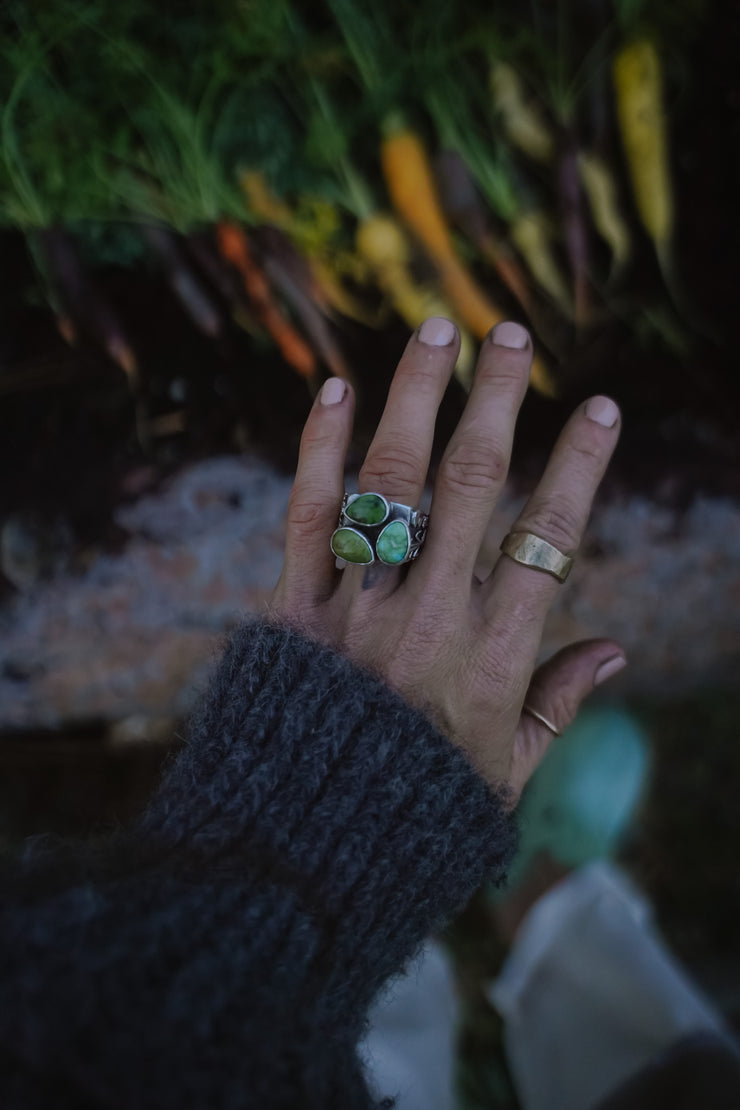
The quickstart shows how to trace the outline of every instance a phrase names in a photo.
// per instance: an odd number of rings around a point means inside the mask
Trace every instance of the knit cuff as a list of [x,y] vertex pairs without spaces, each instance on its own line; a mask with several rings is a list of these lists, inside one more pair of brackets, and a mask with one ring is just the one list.
[[500,798],[463,753],[383,681],[335,651],[286,628],[254,621],[241,626],[233,635],[190,729],[190,742],[171,769],[145,821],[145,833],[173,846],[185,843],[198,854],[231,861],[268,883],[289,888],[317,931],[303,989],[329,1000],[334,1012],[344,992],[352,1009],[368,1005],[384,981],[412,956],[429,933],[445,924],[464,905],[483,881],[500,879],[516,847],[516,824]]

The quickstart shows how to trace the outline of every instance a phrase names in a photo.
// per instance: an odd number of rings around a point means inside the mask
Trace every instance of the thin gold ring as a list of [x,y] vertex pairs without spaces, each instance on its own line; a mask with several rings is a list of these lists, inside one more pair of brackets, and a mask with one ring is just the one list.
[[522,708],[522,711],[527,713],[540,722],[551,732],[558,738],[562,735],[560,731],[543,715],[529,705],[525,703]]

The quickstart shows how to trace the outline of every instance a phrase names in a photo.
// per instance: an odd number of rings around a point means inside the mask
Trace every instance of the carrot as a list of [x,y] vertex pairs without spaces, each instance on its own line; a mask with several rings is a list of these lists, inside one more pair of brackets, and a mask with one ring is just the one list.
[[56,226],[37,230],[34,238],[51,283],[66,314],[101,344],[108,355],[125,373],[131,391],[138,388],[138,362],[115,311],[103,294],[89,279],[78,257],[73,240],[66,232]]
[[527,101],[522,82],[513,67],[504,62],[495,62],[491,67],[489,80],[495,112],[500,118],[504,132],[509,141],[535,161],[546,163],[551,161],[555,152],[554,139],[544,119],[535,103]]
[[328,323],[316,302],[311,271],[306,261],[289,239],[279,228],[267,226],[255,230],[253,240],[258,247],[266,275],[282,295],[300,321],[314,348],[334,375],[354,383],[354,379]]
[[629,227],[620,210],[616,181],[610,168],[601,156],[593,152],[581,152],[578,157],[578,167],[581,181],[586,194],[596,230],[610,248],[612,255],[611,280],[621,271],[629,259],[631,252],[631,239]]
[[197,328],[212,339],[218,337],[222,331],[222,322],[221,315],[201,281],[186,257],[176,236],[166,228],[152,225],[143,225],[142,235],[151,248],[158,256],[170,287]]
[[499,307],[490,301],[458,257],[441,207],[426,151],[418,135],[407,129],[393,129],[383,141],[381,147],[382,168],[392,203],[404,222],[415,234],[427,251],[438,272],[443,292],[477,339],[483,339],[493,325],[504,319],[505,315]]
[[620,49],[613,60],[612,75],[615,93],[618,122],[636,204],[641,221],[655,247],[661,267],[665,274],[669,269],[669,252],[674,220],[674,205],[669,164],[667,130],[663,103],[661,62],[654,43],[646,38],[637,38]]
[[487,216],[471,174],[464,160],[457,150],[447,148],[438,153],[434,161],[435,177],[439,187],[441,202],[446,214],[457,223],[465,235],[475,244],[481,253],[493,266],[502,282],[517,299],[528,316],[532,317],[534,309],[533,300],[525,273],[508,245],[497,237],[490,229]]
[[383,313],[372,310],[365,306],[360,299],[349,292],[343,284],[339,275],[334,272],[331,261],[325,258],[314,258],[309,260],[314,286],[320,297],[319,302],[328,316],[329,310],[370,328],[377,329],[383,325]]
[[511,238],[525,260],[534,278],[568,319],[573,319],[574,311],[571,296],[560,272],[551,248],[551,235],[548,218],[542,210],[532,208],[521,212],[510,222],[509,229]]
[[264,273],[253,257],[247,237],[239,226],[229,221],[220,221],[217,226],[217,242],[222,255],[241,275],[245,290],[256,311],[260,322],[275,341],[286,361],[303,377],[310,379],[315,376],[317,367],[315,354],[285,316],[275,300],[269,283]]
[[238,176],[239,183],[251,212],[263,222],[271,224],[284,230],[288,230],[291,226],[293,218],[290,208],[273,193],[262,172],[258,170],[242,170]]
[[[450,233],[443,215],[426,151],[419,137],[408,129],[393,129],[382,142],[381,153],[383,173],[395,208],[426,249],[437,270],[444,295],[477,339],[482,340],[494,325],[506,319],[506,314],[486,296],[457,256]],[[552,395],[556,388],[540,356],[535,355],[532,366],[531,379],[533,386],[545,395]]]
[[559,154],[557,169],[557,182],[560,199],[565,242],[573,283],[575,324],[578,328],[587,325],[590,313],[588,273],[589,266],[587,229],[583,209],[583,201],[578,168],[576,147],[572,142],[568,142]]
[[470,336],[454,312],[438,292],[415,281],[410,270],[411,251],[406,235],[395,219],[388,215],[374,214],[360,220],[356,232],[356,244],[359,255],[370,267],[381,290],[388,298],[394,309],[409,327],[414,329],[430,316],[444,316],[454,320],[460,333],[461,343],[455,374],[466,388],[470,387],[474,372],[475,354]]
[[78,337],[77,333],[77,329],[71,317],[64,313],[57,313],[55,319],[58,333],[70,347],[76,346]]

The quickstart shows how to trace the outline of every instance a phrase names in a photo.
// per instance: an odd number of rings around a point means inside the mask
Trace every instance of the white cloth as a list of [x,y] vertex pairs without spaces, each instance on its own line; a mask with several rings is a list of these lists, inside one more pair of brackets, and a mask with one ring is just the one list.
[[577,870],[542,897],[527,914],[500,975],[487,994],[504,1019],[507,1057],[524,1110],[587,1110],[679,1037],[703,1030],[719,1033],[735,1044],[721,1017],[667,950],[652,924],[649,905],[616,866],[600,861]]
[[455,1042],[459,1008],[449,957],[440,943],[429,937],[420,954],[401,977],[394,979],[370,1012],[371,1029],[359,1044],[359,1054],[364,1063],[369,1085],[376,1098],[391,1096],[397,1097],[396,1110],[451,1110],[455,1107],[454,1090]]
[[[703,1030],[717,1033],[736,1045],[720,1015],[667,950],[652,924],[650,906],[618,868],[601,861],[579,868],[540,899],[528,913],[498,978],[488,989],[488,997],[504,1018],[507,1058],[524,1110],[587,1110],[676,1039]],[[358,1047],[372,1092],[377,1097],[396,1096],[398,1110],[453,1110],[456,1034],[460,1015],[450,957],[440,943],[430,938],[405,974],[393,980],[370,1012],[370,1030]]]

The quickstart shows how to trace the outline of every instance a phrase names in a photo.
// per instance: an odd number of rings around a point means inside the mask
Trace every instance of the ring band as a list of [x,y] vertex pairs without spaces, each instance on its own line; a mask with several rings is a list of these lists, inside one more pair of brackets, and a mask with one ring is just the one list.
[[565,581],[572,567],[574,560],[546,541],[529,532],[511,532],[502,541],[500,550],[518,563],[547,573],[553,576],[561,583]]
[[334,555],[350,564],[368,566],[377,561],[388,566],[399,566],[413,561],[418,557],[426,537],[429,515],[409,506],[391,501],[377,493],[349,494],[345,492],[340,511],[338,526],[331,535],[330,546]]
[[544,726],[558,738],[563,734],[542,714],[525,703],[522,708],[522,711],[527,713],[544,725]]

